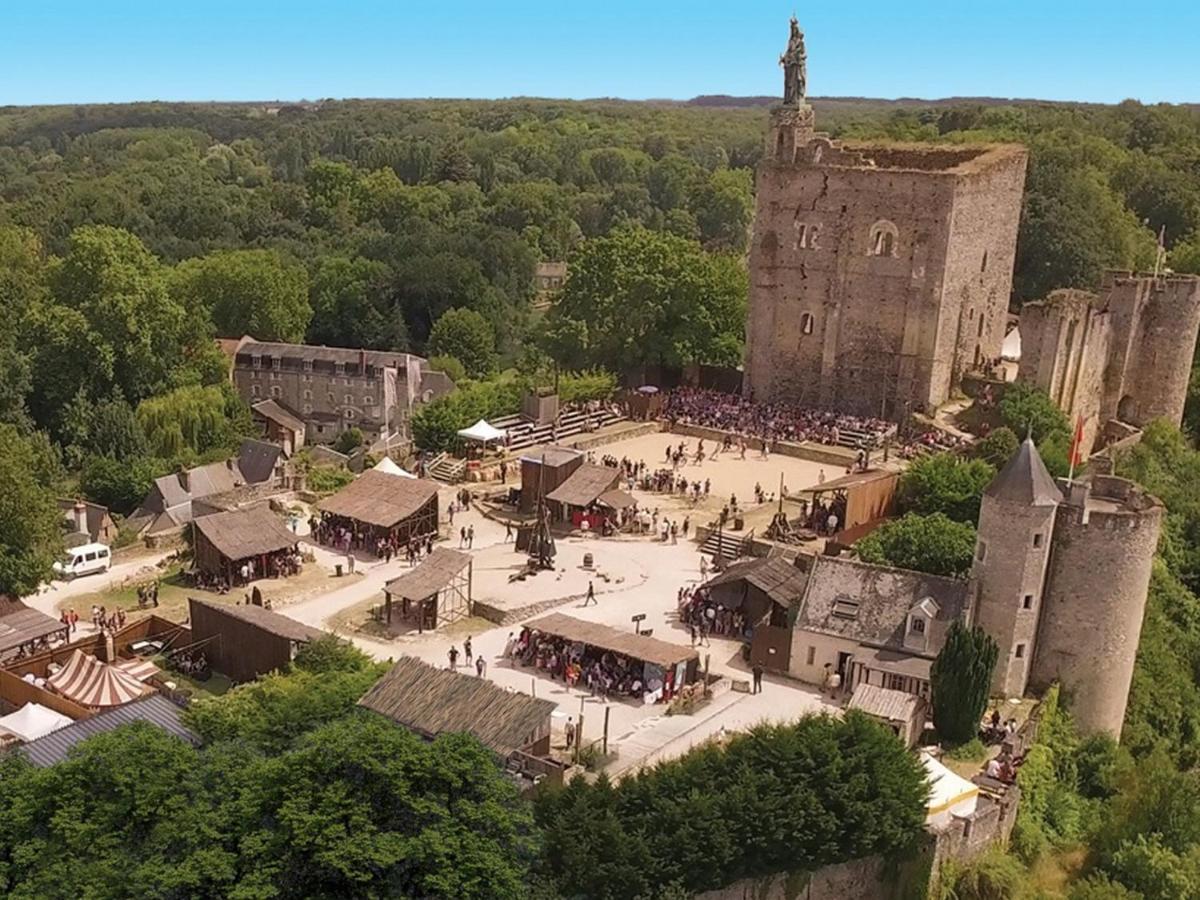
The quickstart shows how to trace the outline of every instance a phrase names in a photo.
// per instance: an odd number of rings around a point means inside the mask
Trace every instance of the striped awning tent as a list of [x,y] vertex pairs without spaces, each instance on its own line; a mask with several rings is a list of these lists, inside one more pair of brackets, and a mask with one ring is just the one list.
[[84,706],[95,707],[109,707],[122,705],[153,691],[128,673],[105,663],[76,649],[64,667],[47,679],[48,685],[64,696]]
[[150,660],[137,658],[120,659],[111,665],[142,682],[147,682],[152,678],[161,674],[161,669]]

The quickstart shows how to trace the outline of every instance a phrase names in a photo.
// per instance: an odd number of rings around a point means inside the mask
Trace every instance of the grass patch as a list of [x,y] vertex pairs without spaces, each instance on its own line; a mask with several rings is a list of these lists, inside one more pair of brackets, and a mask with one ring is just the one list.
[[959,762],[981,762],[988,756],[988,749],[977,736],[965,743],[953,748],[946,752],[945,756],[949,759]]

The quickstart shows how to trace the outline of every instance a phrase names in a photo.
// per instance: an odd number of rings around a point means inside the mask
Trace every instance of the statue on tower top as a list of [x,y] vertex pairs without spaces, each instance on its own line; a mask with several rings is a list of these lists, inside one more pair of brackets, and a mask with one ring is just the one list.
[[783,106],[798,107],[805,103],[807,86],[806,55],[804,35],[793,15],[790,21],[790,33],[787,47],[779,61],[784,70],[784,85]]

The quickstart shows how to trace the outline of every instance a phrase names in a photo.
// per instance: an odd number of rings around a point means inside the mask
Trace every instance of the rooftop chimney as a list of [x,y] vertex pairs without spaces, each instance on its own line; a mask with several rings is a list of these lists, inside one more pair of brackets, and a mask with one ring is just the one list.
[[191,494],[190,477],[190,472],[186,469],[181,469],[178,474],[178,480],[183,491],[188,494]]
[[76,533],[89,534],[87,523],[87,505],[81,500],[77,500],[73,508],[74,525]]

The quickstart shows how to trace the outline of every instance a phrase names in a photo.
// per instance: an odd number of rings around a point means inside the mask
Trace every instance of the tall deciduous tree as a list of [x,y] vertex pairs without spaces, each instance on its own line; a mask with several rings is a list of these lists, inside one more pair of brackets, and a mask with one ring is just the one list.
[[999,652],[995,640],[979,627],[969,627],[956,620],[948,630],[945,642],[931,668],[931,685],[933,720],[938,733],[944,741],[954,744],[966,743],[977,735],[982,715],[988,702],[991,680]]
[[34,592],[40,583],[50,577],[52,565],[62,546],[61,518],[52,487],[37,477],[46,470],[32,443],[18,432],[15,426],[0,424],[0,594],[21,597]]
[[313,314],[307,335],[308,342],[333,346],[387,350],[407,350],[407,333],[402,315],[395,309],[388,292],[391,270],[385,263],[361,258],[326,257],[317,264],[310,283],[309,293]]
[[276,252],[264,250],[244,250],[223,252],[181,263],[172,274],[172,294],[190,308],[207,309],[219,334],[228,338],[250,334],[261,341],[301,342],[312,317],[312,309],[309,303],[307,274],[302,266],[287,262]]
[[996,469],[988,463],[978,459],[966,459],[951,453],[940,453],[922,457],[911,464],[901,477],[899,485],[899,499],[902,509],[924,515],[942,513],[956,521],[972,524],[977,523],[982,492],[996,474]]
[[435,324],[430,334],[428,350],[430,354],[455,357],[462,364],[468,375],[474,378],[482,378],[494,371],[497,363],[494,334],[490,325],[482,315],[470,309],[451,309],[442,315]]
[[898,519],[886,522],[856,543],[855,550],[864,562],[886,565],[947,577],[965,577],[970,570],[976,539],[975,527],[968,523],[954,521],[941,512],[925,516],[909,513]]
[[622,371],[643,365],[681,366],[689,363],[736,364],[741,354],[748,278],[740,262],[731,257],[706,253],[698,244],[679,237],[638,228],[623,228],[606,237],[585,242],[572,260],[570,274],[561,299],[548,316],[548,329],[584,337],[580,360],[558,360],[565,365],[598,365]]

